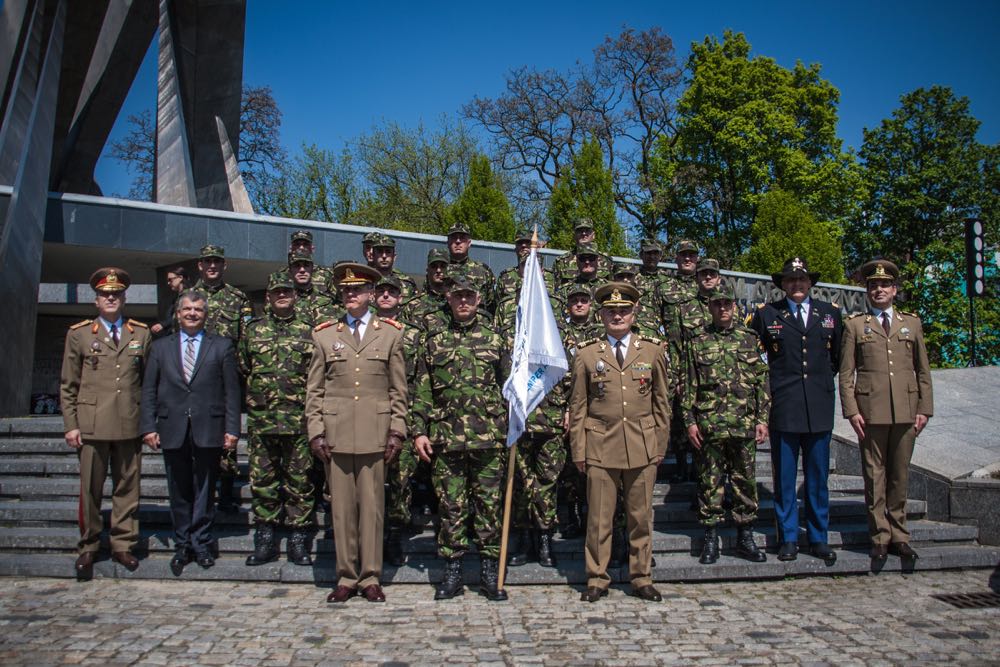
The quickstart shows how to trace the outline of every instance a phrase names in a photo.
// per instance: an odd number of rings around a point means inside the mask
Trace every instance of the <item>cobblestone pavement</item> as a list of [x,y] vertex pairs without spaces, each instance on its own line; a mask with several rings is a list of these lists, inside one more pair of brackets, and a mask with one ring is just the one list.
[[596,605],[578,602],[579,590],[566,586],[508,587],[510,602],[490,603],[470,591],[454,601],[435,602],[427,585],[396,585],[385,588],[389,602],[380,606],[357,598],[337,608],[324,602],[327,590],[308,585],[277,585],[250,583],[99,580],[84,584],[54,579],[4,579],[0,584],[0,665],[99,664],[181,665],[492,664],[800,664],[872,665],[906,663],[995,664],[1000,658],[1000,608],[961,610],[929,597],[934,594],[1000,590],[1000,573],[981,570],[775,581],[660,585],[663,603],[644,603],[617,589]]

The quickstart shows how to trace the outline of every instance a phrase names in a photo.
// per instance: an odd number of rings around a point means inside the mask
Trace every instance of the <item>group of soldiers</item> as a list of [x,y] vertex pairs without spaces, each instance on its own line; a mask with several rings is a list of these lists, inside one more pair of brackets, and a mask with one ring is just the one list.
[[[211,244],[201,250],[194,289],[207,297],[207,332],[232,339],[244,385],[254,536],[250,567],[279,559],[279,529],[289,529],[288,561],[310,566],[317,503],[330,503],[340,582],[328,601],[341,602],[358,593],[372,601],[385,600],[379,584],[382,558],[402,566],[415,486],[433,487],[439,510],[438,552],[446,564],[434,597],[444,600],[463,593],[463,556],[475,545],[480,558],[480,592],[493,601],[507,598],[498,582],[504,482],[508,452],[505,445],[507,410],[501,390],[509,371],[519,295],[533,235],[521,228],[514,241],[518,264],[495,277],[489,266],[470,259],[471,232],[459,223],[448,230],[447,247],[429,250],[423,289],[395,267],[395,240],[377,231],[363,236],[364,263],[339,262],[329,269],[316,263],[310,231],[292,233],[287,266],[268,276],[263,312],[256,316],[248,296],[225,280],[225,249]],[[649,475],[592,477],[606,442],[590,447],[609,422],[600,416],[601,406],[634,392],[646,411],[634,419],[654,474],[669,442],[678,462],[677,480],[697,481],[697,508],[706,535],[700,561],[709,565],[719,558],[717,528],[729,507],[738,529],[737,554],[756,563],[767,559],[752,536],[758,508],[754,448],[769,437],[768,363],[757,332],[748,326],[716,260],[702,256],[696,242],[681,239],[675,246],[676,274],[662,269],[663,249],[654,239],[641,242],[639,265],[615,262],[595,247],[593,223],[583,218],[574,224],[575,248],[541,270],[573,369],[530,416],[516,450],[510,567],[532,561],[554,568],[553,532],[560,527],[565,538],[587,533],[588,601],[596,601],[607,589],[606,569],[629,562],[636,596],[659,600],[650,578],[652,509]],[[221,458],[219,509],[230,510],[237,504],[235,448]],[[94,552],[100,514],[81,540],[81,553]],[[132,530],[113,545],[115,554],[129,554],[137,534]],[[566,521],[559,521],[559,499],[566,501]],[[621,390],[607,373],[621,370]],[[145,325],[129,320],[128,328],[145,331]],[[728,484],[733,502],[723,506]]]

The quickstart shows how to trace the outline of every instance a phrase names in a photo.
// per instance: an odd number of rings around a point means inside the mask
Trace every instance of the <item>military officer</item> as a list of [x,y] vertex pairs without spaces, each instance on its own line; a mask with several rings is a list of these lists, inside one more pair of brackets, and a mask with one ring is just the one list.
[[420,291],[413,279],[406,274],[394,268],[394,264],[396,257],[396,240],[385,234],[380,234],[371,242],[370,249],[371,259],[368,265],[375,269],[384,277],[391,275],[395,277],[400,283],[402,291],[402,300],[404,304],[420,295]]
[[[332,274],[329,268],[314,265],[310,278],[310,283],[316,292],[325,295],[337,303],[338,296],[332,280]],[[298,230],[292,233],[288,250],[289,270],[292,265],[292,256],[297,253],[305,253],[314,258],[316,254],[312,233],[307,230]],[[287,273],[291,276],[287,268],[280,271]]]
[[829,448],[833,426],[835,374],[839,368],[840,347],[843,327],[839,308],[834,304],[809,297],[810,288],[819,280],[819,273],[809,271],[804,259],[796,257],[787,260],[779,273],[772,274],[772,282],[786,293],[784,298],[760,306],[753,315],[749,325],[758,335],[767,356],[771,397],[769,432],[775,486],[774,499],[780,560],[788,561],[796,559],[799,527],[796,480],[800,450],[804,478],[807,537],[811,553],[831,566],[836,560],[836,553],[828,546],[829,494],[827,482],[829,473]]
[[[553,284],[558,288],[574,280],[578,273],[578,268],[576,258],[581,245],[591,246],[591,250],[596,251],[596,236],[593,222],[589,218],[581,217],[574,222],[574,252],[568,252],[556,258],[552,266]],[[609,255],[602,253],[597,253],[595,268],[599,281],[602,283],[611,279],[611,273],[613,269],[613,260]]]
[[438,553],[445,561],[444,578],[435,591],[435,599],[448,599],[463,594],[462,558],[471,546],[467,529],[470,516],[480,557],[480,593],[493,601],[507,600],[507,594],[498,587],[503,495],[507,450],[505,444],[507,411],[502,395],[502,385],[505,374],[502,339],[478,312],[480,297],[478,284],[458,275],[449,287],[447,295],[450,314],[448,326],[425,336],[419,355],[421,369],[410,417],[415,449],[421,459],[428,462],[433,459],[433,482],[438,495],[441,521],[438,536]]
[[725,476],[729,476],[734,492],[733,518],[737,526],[737,555],[753,562],[765,562],[766,556],[756,545],[753,533],[758,507],[755,471],[756,446],[767,439],[769,403],[767,391],[767,363],[761,358],[757,334],[749,329],[735,325],[735,297],[731,287],[715,290],[708,295],[711,321],[689,340],[687,379],[682,397],[682,408],[689,440],[698,453],[699,487],[699,518],[706,531],[700,560],[701,564],[713,564],[719,557],[718,525],[724,518],[723,500]]
[[[201,249],[198,265],[199,279],[192,289],[204,293],[207,298],[207,317],[204,328],[207,333],[228,337],[237,349],[245,325],[254,316],[250,300],[242,290],[225,282],[224,277],[226,268],[225,251],[220,245],[208,244]],[[234,487],[238,473],[237,454],[235,448],[224,450],[220,463],[218,508],[224,512],[234,512],[238,509],[239,497]]]
[[369,310],[374,283],[380,278],[378,272],[365,265],[345,261],[334,266],[334,278],[348,313],[338,321],[324,322],[313,329],[314,349],[307,382],[306,407],[307,429],[312,453],[327,464],[335,545],[338,584],[326,601],[341,604],[360,592],[369,602],[382,602],[386,599],[380,584],[382,569],[385,464],[392,461],[402,448],[406,433],[405,419],[407,404],[406,369],[400,325],[375,317]]
[[288,561],[298,565],[312,565],[308,542],[314,526],[314,491],[311,477],[313,458],[306,438],[304,419],[306,379],[312,356],[312,324],[296,316],[297,296],[294,282],[285,275],[274,273],[269,279],[266,294],[267,308],[265,316],[251,320],[239,345],[237,360],[247,386],[246,399],[249,463],[253,513],[255,522],[254,551],[246,560],[247,565],[253,566],[275,561],[281,556],[275,530],[282,522],[292,531],[288,546]]
[[102,529],[101,504],[104,483],[110,466],[112,481],[111,541],[112,559],[133,572],[139,565],[131,551],[137,543],[139,530],[136,516],[140,494],[141,441],[139,430],[139,406],[143,371],[151,343],[151,336],[146,324],[122,317],[130,278],[127,272],[114,266],[97,269],[89,279],[94,292],[98,318],[73,324],[66,337],[60,389],[66,443],[79,453],[80,484],[78,557],[75,564],[76,576],[82,580],[91,579],[94,561],[100,548],[100,534]]
[[585,559],[588,582],[580,600],[593,603],[607,594],[610,581],[607,570],[611,555],[611,537],[618,487],[622,486],[627,517],[629,547],[629,572],[633,594],[649,602],[662,600],[651,579],[652,543],[652,497],[657,467],[667,450],[670,415],[669,398],[670,384],[665,345],[658,339],[632,333],[639,292],[629,283],[608,283],[597,290],[595,298],[601,304],[600,313],[605,333],[579,346],[574,357],[570,410],[570,437],[573,461],[587,477],[588,512]]
[[889,552],[911,561],[918,556],[910,545],[905,511],[909,466],[915,440],[933,414],[933,397],[930,371],[920,318],[894,308],[899,269],[889,260],[879,259],[865,263],[859,271],[866,279],[868,312],[850,316],[845,322],[839,376],[842,410],[858,437],[861,451],[872,559],[883,562]]
[[449,229],[447,237],[447,243],[449,254],[449,261],[453,268],[459,268],[477,288],[480,294],[481,308],[487,311],[492,315],[496,312],[496,292],[495,277],[490,267],[486,264],[470,259],[468,253],[472,242],[471,233],[468,227],[462,223],[455,223]]

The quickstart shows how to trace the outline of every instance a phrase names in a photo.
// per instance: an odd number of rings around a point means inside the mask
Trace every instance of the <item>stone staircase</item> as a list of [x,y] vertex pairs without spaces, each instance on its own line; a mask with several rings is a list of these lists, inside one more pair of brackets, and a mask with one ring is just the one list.
[[[56,416],[0,420],[0,575],[72,577],[78,531],[77,522],[78,471],[76,454],[63,443],[61,420]],[[694,484],[658,482],[654,496],[654,578],[658,581],[683,581],[776,578],[803,575],[837,575],[870,572],[871,566],[861,477],[836,474],[836,461],[831,460],[831,511],[830,542],[838,551],[838,562],[831,567],[803,552],[795,562],[776,561],[770,458],[766,449],[758,453],[757,468],[761,507],[757,528],[758,543],[770,550],[767,563],[753,564],[731,555],[736,531],[731,525],[722,530],[723,556],[717,564],[704,567],[697,562],[702,533],[691,506]],[[259,567],[245,567],[243,558],[252,551],[252,529],[249,511],[249,487],[244,480],[241,490],[242,504],[237,514],[217,514],[216,530],[221,554],[215,567],[205,571],[191,564],[181,576],[189,579],[242,580],[328,584],[336,579],[332,539],[328,537],[329,518],[320,511],[313,549],[314,567],[297,567],[283,560]],[[132,574],[107,558],[107,543],[95,570],[95,577],[174,579],[169,569],[171,531],[163,462],[159,455],[146,453],[143,459],[142,501],[139,512],[141,535],[137,552],[142,565]],[[995,567],[1000,560],[1000,548],[979,546],[977,527],[927,520],[925,501],[910,500],[907,504],[913,546],[921,553],[915,569]],[[384,579],[388,582],[426,583],[439,580],[442,563],[435,555],[434,516],[415,511],[412,533],[406,541],[409,564],[396,568],[386,565]],[[584,583],[583,538],[567,540],[556,538],[557,568],[543,568],[533,564],[508,569],[507,581],[512,584]],[[470,554],[465,572],[470,584],[478,575],[477,558]],[[891,555],[882,570],[900,570],[903,563]],[[627,567],[611,574],[618,581],[628,581]],[[239,456],[246,479],[245,445],[241,440]],[[110,511],[110,500],[105,498],[105,522]],[[663,471],[669,473],[673,463],[669,458]]]

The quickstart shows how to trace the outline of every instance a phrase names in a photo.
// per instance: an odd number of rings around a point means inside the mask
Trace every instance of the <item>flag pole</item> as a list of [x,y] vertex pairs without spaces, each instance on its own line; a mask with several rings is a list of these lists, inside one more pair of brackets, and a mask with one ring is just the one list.
[[[500,557],[498,577],[498,590],[502,592],[504,585],[506,572],[509,531],[510,525],[510,509],[511,509],[517,450],[516,442],[509,447],[508,455],[507,476],[504,503],[502,524]],[[534,251],[539,247],[537,229],[537,223],[534,223],[531,247]]]

